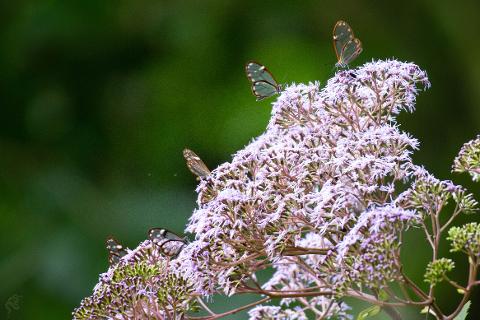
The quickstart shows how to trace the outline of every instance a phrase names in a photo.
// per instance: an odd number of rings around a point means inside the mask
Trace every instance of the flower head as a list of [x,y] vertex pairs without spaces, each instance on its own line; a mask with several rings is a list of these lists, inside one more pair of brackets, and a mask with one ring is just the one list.
[[[191,218],[186,230],[195,234],[187,269],[201,270],[202,275],[196,283],[202,294],[212,294],[215,288],[221,288],[230,294],[235,292],[260,265],[270,262],[277,272],[269,283],[277,288],[306,287],[314,284],[333,289],[338,288],[338,278],[360,280],[372,286],[381,286],[383,282],[393,280],[396,269],[390,256],[398,249],[399,234],[418,219],[414,211],[403,209],[396,200],[400,185],[407,189],[418,167],[412,163],[411,154],[418,146],[418,141],[400,130],[395,123],[395,116],[401,111],[413,111],[418,90],[430,87],[426,74],[414,64],[392,60],[372,62],[353,70],[340,71],[321,89],[317,83],[290,85],[273,105],[271,119],[265,132],[233,156],[232,161],[221,165],[198,185],[198,207]],[[305,270],[298,267],[299,260],[316,271],[312,274],[306,274]],[[381,271],[369,272],[377,262],[386,267]],[[317,255],[301,255],[315,250]]]
[[[94,295],[84,300],[76,313],[83,315],[101,305],[101,310],[111,310],[112,306],[128,316],[135,312],[147,312],[160,306],[161,315],[184,314],[195,309],[192,296],[208,296],[222,291],[229,296],[237,292],[256,292],[270,298],[279,297],[280,306],[258,305],[249,312],[250,319],[306,319],[311,312],[322,318],[349,319],[348,308],[339,298],[348,293],[350,288],[367,288],[377,292],[400,277],[401,234],[412,225],[418,225],[428,213],[442,207],[452,198],[464,212],[472,211],[476,203],[463,189],[450,182],[437,180],[428,171],[412,162],[411,153],[418,148],[418,141],[399,128],[395,117],[402,111],[413,112],[417,94],[430,86],[425,72],[414,64],[389,60],[372,62],[353,70],[339,71],[322,89],[317,82],[287,86],[272,107],[272,115],[265,132],[235,154],[230,162],[224,163],[202,178],[198,186],[198,207],[193,213],[185,230],[195,235],[194,241],[185,245],[174,260],[157,257],[148,241],[141,245],[138,250],[147,250],[140,266],[127,254],[115,268],[117,276],[104,275],[94,291]],[[457,250],[476,250],[476,246],[466,242],[460,230],[451,236]],[[258,282],[257,273],[269,268],[273,275],[265,283]],[[180,308],[171,307],[172,298]],[[149,270],[139,274],[131,270]]]
[[95,287],[92,295],[82,300],[81,304],[73,313],[73,319],[138,319],[162,319],[179,317],[189,311],[196,311],[195,301],[192,296],[192,285],[188,279],[175,273],[171,266],[169,259],[161,254],[157,245],[147,240],[126,255],[116,264],[112,265],[106,273],[100,275],[99,283]]

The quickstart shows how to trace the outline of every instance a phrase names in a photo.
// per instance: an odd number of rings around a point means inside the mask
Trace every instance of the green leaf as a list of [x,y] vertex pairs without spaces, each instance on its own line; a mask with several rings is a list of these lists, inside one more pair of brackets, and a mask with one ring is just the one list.
[[468,310],[470,306],[470,301],[468,301],[463,307],[461,311],[454,319],[455,320],[466,320],[466,318],[468,314]]
[[381,308],[380,307],[375,305],[365,309],[358,314],[357,319],[358,320],[363,320],[376,315],[380,312]]

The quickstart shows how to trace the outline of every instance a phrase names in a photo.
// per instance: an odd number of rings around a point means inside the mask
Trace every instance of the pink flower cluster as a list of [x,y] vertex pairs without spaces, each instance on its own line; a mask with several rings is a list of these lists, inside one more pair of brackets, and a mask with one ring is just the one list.
[[290,85],[273,105],[271,119],[265,133],[234,155],[231,162],[222,164],[198,185],[198,208],[193,214],[186,230],[196,235],[194,240],[182,254],[181,271],[194,277],[198,292],[204,295],[213,294],[219,287],[229,294],[243,291],[256,272],[268,266],[277,271],[262,288],[300,292],[313,286],[325,289],[325,298],[339,293],[347,282],[365,283],[375,288],[389,281],[394,281],[397,268],[391,256],[399,249],[398,235],[409,225],[419,221],[415,211],[406,210],[397,204],[398,187],[407,189],[419,168],[412,163],[411,154],[418,146],[418,141],[399,129],[395,122],[395,116],[402,110],[413,112],[417,92],[430,86],[426,74],[415,65],[392,60],[371,62],[357,69],[338,72],[322,90],[317,83]]
[[[272,107],[272,116],[265,132],[235,154],[231,161],[220,165],[209,174],[200,178],[197,205],[185,230],[195,236],[174,258],[159,256],[149,242],[140,245],[141,258],[132,260],[132,254],[124,256],[116,269],[128,265],[136,268],[140,262],[157,267],[153,279],[148,271],[138,273],[126,271],[116,277],[130,279],[120,283],[133,300],[124,299],[123,310],[148,310],[159,307],[158,300],[163,303],[159,311],[160,317],[167,315],[182,319],[198,309],[197,301],[213,320],[222,317],[209,310],[200,298],[216,294],[255,293],[265,297],[250,306],[249,319],[307,319],[310,313],[319,318],[351,319],[347,306],[340,298],[347,296],[384,303],[366,292],[380,292],[392,282],[408,279],[402,272],[400,258],[402,233],[410,226],[422,226],[436,254],[439,237],[444,228],[435,227],[436,235],[430,237],[425,217],[436,217],[451,198],[457,203],[457,209],[445,227],[461,212],[473,212],[477,202],[461,188],[448,181],[440,181],[412,162],[411,153],[418,148],[418,141],[400,129],[395,117],[402,111],[413,112],[417,94],[430,86],[426,73],[414,64],[389,60],[370,62],[356,69],[338,71],[322,89],[317,82],[287,86]],[[85,299],[82,307],[87,313],[89,303],[99,301],[111,307],[103,297],[109,297],[113,277],[103,276],[92,297]],[[477,164],[477,153],[465,151],[458,163],[468,163],[470,168]],[[268,305],[268,300],[279,297],[280,305]],[[422,299],[430,299],[427,294],[417,291]],[[438,314],[440,309],[432,303],[432,307]],[[176,301],[172,308],[168,301]],[[143,301],[141,306],[131,305]]]

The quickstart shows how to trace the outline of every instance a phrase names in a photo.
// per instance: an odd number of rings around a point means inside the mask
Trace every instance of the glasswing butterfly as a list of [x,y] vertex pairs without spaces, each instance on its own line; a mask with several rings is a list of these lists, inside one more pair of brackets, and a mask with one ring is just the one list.
[[250,61],[245,65],[245,69],[247,77],[250,80],[252,92],[255,96],[257,101],[270,97],[276,94],[280,94],[282,90],[282,85],[278,84],[269,70],[263,65],[254,61]]
[[183,247],[186,243],[185,239],[170,231],[166,229],[162,228],[153,228],[148,231],[148,237],[150,241],[157,245],[164,254],[168,256],[176,256],[181,251]]
[[362,51],[362,45],[359,39],[354,37],[353,31],[349,25],[344,21],[340,20],[335,25],[333,31],[333,44],[334,48],[337,58],[337,62],[335,66],[339,68],[346,68],[350,62],[354,60]]
[[211,173],[207,166],[205,164],[200,158],[198,155],[197,155],[192,151],[186,148],[183,151],[183,155],[186,161],[187,166],[191,172],[197,176],[199,178],[207,176]]
[[127,254],[128,253],[127,249],[122,246],[116,239],[111,236],[107,238],[105,243],[106,247],[109,252],[109,265],[113,265],[119,262],[121,258]]

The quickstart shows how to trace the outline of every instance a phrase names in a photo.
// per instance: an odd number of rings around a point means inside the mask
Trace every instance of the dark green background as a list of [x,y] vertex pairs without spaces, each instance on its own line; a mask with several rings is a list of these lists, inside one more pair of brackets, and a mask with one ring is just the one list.
[[[144,239],[148,228],[160,225],[181,232],[195,205],[195,179],[185,167],[181,152],[185,145],[196,151],[211,168],[230,159],[230,155],[263,131],[269,118],[271,100],[257,103],[251,94],[243,69],[244,62],[253,58],[267,65],[280,82],[326,81],[331,74],[335,59],[331,43],[331,29],[337,19],[346,19],[364,44],[364,51],[353,65],[380,58],[396,58],[417,63],[428,72],[433,88],[419,96],[417,112],[400,116],[401,127],[421,140],[421,150],[415,154],[415,160],[443,179],[449,179],[452,160],[463,143],[480,132],[480,1],[411,1],[356,0],[348,1],[160,1],[156,0],[100,1],[96,0],[52,1],[1,1],[0,9],[0,319],[6,315],[5,303],[15,294],[22,296],[18,309],[11,312],[11,319],[66,319],[84,296],[90,294],[99,274],[108,268],[103,241],[111,233],[131,248]],[[407,270],[420,283],[430,252],[424,251],[420,233],[414,233],[407,240],[405,251]],[[460,298],[453,290],[442,291],[439,303],[447,311]],[[453,278],[462,281],[466,275],[464,258],[456,254],[458,269]],[[478,194],[480,187],[471,183],[467,176],[455,175],[452,180],[466,185]],[[478,319],[480,298],[476,290],[476,314],[470,319]],[[218,309],[227,307],[226,303],[218,300]],[[408,319],[420,318],[415,312]]]

